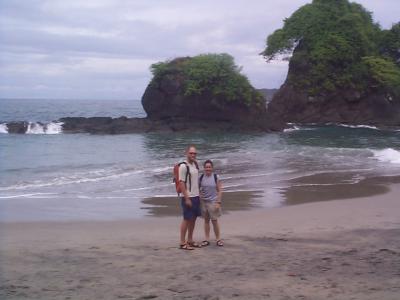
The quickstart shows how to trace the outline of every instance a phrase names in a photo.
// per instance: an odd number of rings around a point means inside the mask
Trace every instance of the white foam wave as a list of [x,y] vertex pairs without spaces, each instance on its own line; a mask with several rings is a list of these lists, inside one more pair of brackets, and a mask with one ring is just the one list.
[[355,125],[341,124],[337,124],[338,126],[350,128],[356,128],[354,129],[363,128],[369,129],[380,130],[377,127],[368,125]]
[[162,173],[166,171],[171,171],[172,169],[172,167],[168,166],[169,167],[165,167],[157,168],[153,169],[152,172],[157,173]]
[[9,133],[8,132],[8,129],[7,124],[3,123],[1,123],[0,126],[0,133],[5,134]]
[[177,194],[155,194],[157,195],[153,195],[152,197],[157,198],[170,198],[177,197]]
[[[74,184],[94,183],[104,181],[109,181],[145,173],[145,174],[152,173],[163,173],[166,171],[170,171],[172,167],[168,166],[169,167],[153,168],[143,168],[139,169],[129,168],[119,169],[121,168],[100,169],[78,172],[65,176],[58,176],[48,180],[35,180],[28,182],[23,182],[8,186],[0,187],[0,191],[19,190],[24,190],[32,188],[37,188],[55,186],[60,186]],[[134,188],[123,190],[121,191],[135,191],[159,188],[165,186],[169,186],[173,183],[171,178],[171,183],[163,185],[155,186]]]
[[51,122],[47,124],[43,124],[34,122],[29,122],[26,134],[58,134],[62,133],[62,127],[63,123],[61,122]]
[[80,174],[80,173],[74,175],[68,176],[63,176],[57,177],[49,181],[43,181],[39,180],[28,183],[23,183],[5,187],[0,187],[0,191],[15,190],[22,190],[32,188],[36,188],[54,186],[59,186],[72,184],[89,183],[102,181],[107,180],[112,180],[121,178],[144,172],[141,170],[137,171],[133,171],[125,172],[114,174],[104,174],[100,176],[96,177],[84,177],[88,175],[84,173]]
[[166,184],[164,184],[156,186],[140,187],[136,188],[124,189],[116,192],[129,192],[134,191],[149,190],[153,190],[158,188],[167,187],[175,184],[171,182],[172,183]]
[[[0,199],[5,199],[22,198],[48,198],[50,194],[51,195],[57,195],[53,193],[28,193],[30,194],[25,194],[7,195],[0,195]],[[56,196],[52,196],[53,199]]]
[[387,149],[379,150],[373,150],[374,157],[380,161],[383,162],[387,162],[396,164],[400,164],[400,151],[390,148],[385,148]]
[[300,130],[300,128],[296,126],[291,127],[293,128],[288,128],[284,129],[283,133],[284,132],[291,132],[295,131]]

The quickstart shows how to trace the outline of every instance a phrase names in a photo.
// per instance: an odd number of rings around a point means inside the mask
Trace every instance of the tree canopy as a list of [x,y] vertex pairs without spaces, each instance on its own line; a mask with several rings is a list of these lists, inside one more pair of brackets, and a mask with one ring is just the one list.
[[248,81],[247,77],[241,74],[241,68],[236,65],[232,56],[223,52],[222,54],[204,54],[193,57],[181,58],[175,59],[171,61],[161,62],[151,65],[150,69],[153,75],[152,83],[157,83],[163,78],[167,77],[174,78],[178,78],[183,81],[183,92],[184,96],[200,95],[206,92],[210,93],[217,99],[224,99],[227,101],[241,101],[248,106],[254,102],[262,104],[264,100],[261,94],[257,93]]
[[391,30],[381,30],[378,24],[374,23],[371,14],[362,5],[344,0],[315,0],[310,4],[304,5],[284,21],[284,26],[267,37],[266,49],[261,54],[269,61],[284,55],[289,55],[292,66],[300,70],[289,75],[288,80],[292,83],[307,90],[309,94],[315,95],[328,93],[341,88],[350,88],[363,91],[371,86],[382,87],[395,94],[400,95],[398,88],[400,80],[400,23],[393,25]]

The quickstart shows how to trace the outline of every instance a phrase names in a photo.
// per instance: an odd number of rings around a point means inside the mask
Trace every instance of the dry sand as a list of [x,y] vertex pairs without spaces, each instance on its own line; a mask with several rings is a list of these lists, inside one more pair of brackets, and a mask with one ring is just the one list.
[[[304,204],[280,208],[233,212],[223,216],[221,221],[225,247],[217,247],[214,243],[206,248],[187,251],[177,249],[180,217],[152,217],[139,220],[102,222],[0,223],[0,299],[372,299],[400,299],[400,185],[393,184],[387,193],[361,198]],[[201,219],[196,230],[197,239],[202,240]]]

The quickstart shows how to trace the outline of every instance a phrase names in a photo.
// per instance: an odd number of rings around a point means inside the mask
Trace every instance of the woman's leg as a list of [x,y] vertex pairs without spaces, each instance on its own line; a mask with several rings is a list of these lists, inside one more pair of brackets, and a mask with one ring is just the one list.
[[216,240],[220,240],[220,230],[218,220],[216,219],[217,220],[212,220],[213,228],[216,239]]
[[209,217],[205,217],[204,222],[205,238],[206,241],[209,241],[210,237],[210,219]]

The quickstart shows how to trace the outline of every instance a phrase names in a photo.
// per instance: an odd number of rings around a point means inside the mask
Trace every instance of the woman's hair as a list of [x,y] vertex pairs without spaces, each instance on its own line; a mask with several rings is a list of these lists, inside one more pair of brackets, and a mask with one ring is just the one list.
[[213,162],[210,160],[206,160],[203,165],[205,168],[206,164],[211,164],[212,168],[213,166]]

